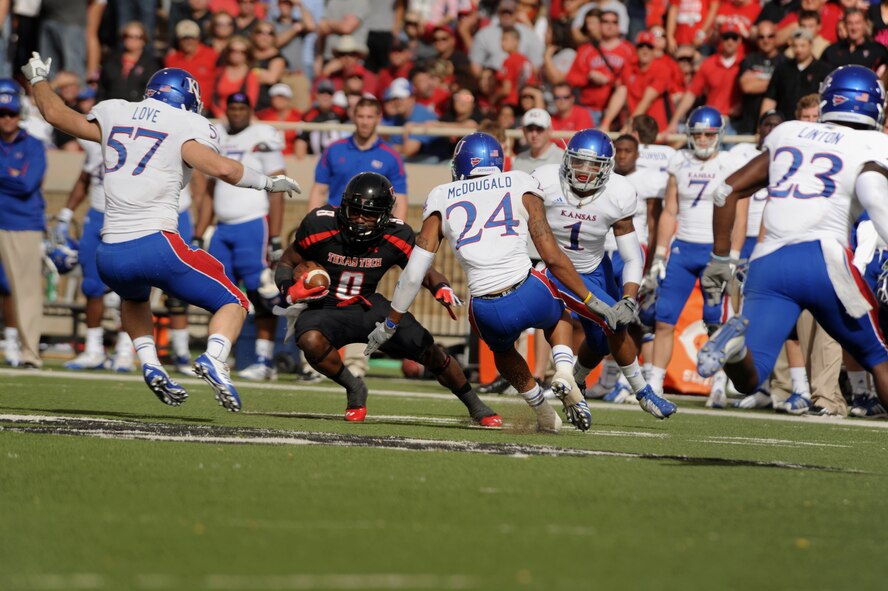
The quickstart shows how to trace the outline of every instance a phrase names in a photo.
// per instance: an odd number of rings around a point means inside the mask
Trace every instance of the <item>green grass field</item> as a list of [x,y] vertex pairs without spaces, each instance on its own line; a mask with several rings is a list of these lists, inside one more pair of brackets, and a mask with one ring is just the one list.
[[679,414],[660,422],[633,406],[593,405],[594,427],[586,434],[566,426],[559,435],[535,434],[533,413],[517,397],[487,397],[507,422],[501,431],[471,427],[459,403],[434,383],[371,377],[368,422],[350,425],[341,419],[345,396],[330,382],[304,387],[285,380],[264,386],[239,383],[245,407],[240,415],[225,414],[199,380],[184,379],[192,397],[179,409],[162,406],[136,376],[0,370],[0,589],[219,589],[679,589],[886,589],[888,422],[780,417],[771,412],[706,411],[702,399],[679,399]]

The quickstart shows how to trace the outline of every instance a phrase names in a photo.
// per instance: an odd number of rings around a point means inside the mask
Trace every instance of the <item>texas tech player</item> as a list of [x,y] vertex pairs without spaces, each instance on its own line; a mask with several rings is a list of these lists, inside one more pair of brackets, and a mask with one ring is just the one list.
[[[393,266],[405,267],[413,249],[415,237],[411,228],[391,215],[395,200],[392,184],[379,173],[365,172],[354,176],[346,187],[340,207],[324,206],[309,212],[298,229],[294,241],[285,252],[276,271],[275,281],[290,303],[310,302],[295,324],[295,336],[299,347],[312,367],[345,388],[347,395],[346,420],[358,422],[365,419],[368,390],[363,380],[355,376],[343,365],[337,349],[351,343],[364,343],[376,324],[384,320],[390,309],[390,302],[375,290],[385,274]],[[431,334],[411,315],[406,315],[397,336],[381,349],[394,358],[413,360],[424,365],[465,404],[473,420],[484,426],[497,427],[502,425],[502,419],[477,397],[458,363],[433,341]],[[301,281],[293,281],[293,268],[307,259],[323,266],[331,278],[330,289],[319,287],[306,289]],[[431,268],[425,278],[424,285],[443,306],[460,305],[444,275]]]

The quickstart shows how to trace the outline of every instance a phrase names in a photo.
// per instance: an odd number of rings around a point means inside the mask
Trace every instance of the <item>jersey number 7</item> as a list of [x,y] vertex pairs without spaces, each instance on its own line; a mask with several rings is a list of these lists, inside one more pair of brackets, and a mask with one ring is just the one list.
[[162,143],[169,134],[165,133],[143,128],[137,128],[121,126],[115,126],[110,131],[107,142],[107,146],[117,152],[118,158],[116,165],[111,168],[106,168],[105,174],[112,173],[122,168],[126,163],[128,154],[126,146],[116,139],[115,135],[125,134],[126,136],[135,140],[142,138],[154,139],[154,143],[147,152],[134,169],[132,173],[133,176],[140,175],[145,169],[148,163]]

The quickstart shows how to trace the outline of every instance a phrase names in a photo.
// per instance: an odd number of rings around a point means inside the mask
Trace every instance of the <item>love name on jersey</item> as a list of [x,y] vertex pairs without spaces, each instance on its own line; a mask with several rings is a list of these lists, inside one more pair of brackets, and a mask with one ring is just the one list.
[[804,127],[796,136],[800,138],[831,144],[839,144],[844,137],[844,134],[838,132],[806,127]]
[[597,215],[584,213],[579,211],[564,209],[560,209],[560,216],[572,219],[576,219],[593,222],[597,220]]
[[449,188],[447,199],[459,197],[471,193],[495,189],[511,188],[513,179],[509,176],[502,177],[496,176],[483,177],[478,179],[468,179],[455,186]]
[[131,119],[135,121],[149,121],[156,124],[156,118],[159,112],[159,109],[142,106],[135,109]]
[[380,257],[372,257],[368,258],[360,257],[350,257],[334,253],[328,253],[328,262],[336,265],[360,268],[381,268],[383,259]]

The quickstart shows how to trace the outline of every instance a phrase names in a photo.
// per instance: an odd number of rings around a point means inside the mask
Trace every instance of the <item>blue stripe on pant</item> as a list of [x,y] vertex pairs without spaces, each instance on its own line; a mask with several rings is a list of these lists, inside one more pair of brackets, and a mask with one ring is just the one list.
[[[656,305],[656,321],[672,325],[676,324],[695,285],[709,261],[712,250],[712,244],[692,243],[674,239],[671,247],[665,277],[659,288]],[[706,324],[719,324],[723,322],[725,314],[723,302],[713,306],[706,305],[704,300],[703,319]]]
[[785,340],[795,325],[801,310],[808,309],[820,325],[868,370],[888,360],[888,353],[877,321],[878,307],[871,292],[854,268],[860,290],[875,307],[870,313],[856,320],[849,316],[839,300],[830,281],[819,242],[805,242],[784,247],[751,263],[745,288],[742,312],[749,321],[746,344],[752,354],[760,382],[768,379]]

